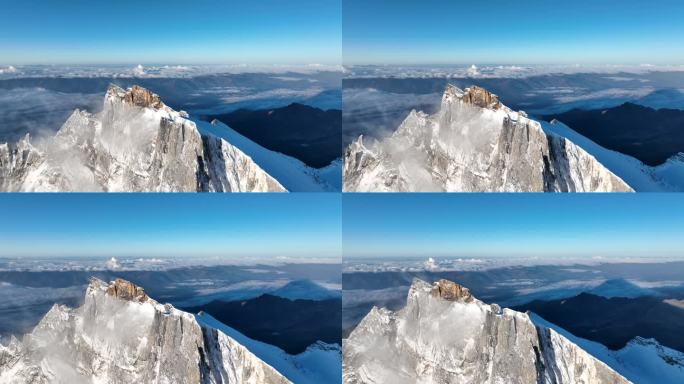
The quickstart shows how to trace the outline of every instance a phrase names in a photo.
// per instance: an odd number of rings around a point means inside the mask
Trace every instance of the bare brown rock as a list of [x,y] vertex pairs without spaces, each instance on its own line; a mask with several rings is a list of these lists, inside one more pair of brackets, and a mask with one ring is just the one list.
[[470,86],[472,87],[466,88],[462,96],[462,100],[464,103],[474,105],[479,107],[484,108],[495,110],[501,109],[501,104],[498,99],[498,97],[485,89],[477,86]]
[[159,96],[146,89],[136,85],[128,89],[124,95],[123,100],[128,103],[144,108],[151,107],[155,109],[159,109],[164,106],[159,97]]
[[454,282],[444,279],[440,279],[438,282],[434,283],[431,293],[433,297],[438,297],[448,301],[454,301],[469,302],[473,301],[473,297],[468,289]]
[[118,278],[110,283],[106,291],[108,295],[121,299],[129,301],[141,302],[142,303],[147,301],[148,297],[145,293],[143,288],[139,287],[132,283],[122,279]]

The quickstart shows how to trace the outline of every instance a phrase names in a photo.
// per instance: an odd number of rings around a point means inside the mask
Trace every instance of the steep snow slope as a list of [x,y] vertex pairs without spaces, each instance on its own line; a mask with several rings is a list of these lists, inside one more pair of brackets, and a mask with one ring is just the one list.
[[361,136],[346,148],[343,169],[344,191],[462,191],[466,192],[489,191],[515,192],[538,191],[633,191],[628,185],[608,170],[593,157],[570,141],[556,135],[547,135],[536,121],[529,119],[524,112],[514,112],[499,102],[496,96],[479,87],[472,87],[461,90],[449,84],[443,95],[440,110],[433,115],[412,111],[392,135],[380,141],[366,142]]
[[537,325],[553,329],[598,359],[602,361],[619,373],[636,384],[672,384],[684,382],[684,353],[662,346],[655,339],[646,339],[638,337],[629,342],[625,347],[617,351],[610,350],[602,344],[577,337],[557,325],[548,322],[532,312],[529,318]]
[[280,153],[269,150],[252,141],[218,120],[214,120],[210,123],[197,121],[198,127],[202,133],[213,135],[222,138],[234,145],[248,155],[268,173],[274,177],[286,188],[291,191],[301,191],[316,192],[340,190],[339,185],[341,181],[341,164],[336,161],[321,169],[316,169],[308,166],[299,160]]
[[638,192],[657,192],[684,191],[684,154],[680,154],[671,158],[665,163],[656,167],[649,167],[637,159],[627,155],[604,148],[591,140],[573,130],[561,122],[554,120],[549,123],[545,122],[540,123],[545,132],[566,138],[592,155],[603,165],[618,176]]
[[223,324],[206,313],[201,313],[196,316],[199,323],[219,330],[235,340],[286,377],[296,384],[341,383],[341,376],[342,356],[339,344],[329,344],[322,342],[318,342],[308,347],[306,351],[296,355],[290,355],[277,347],[251,339],[234,329]]
[[168,304],[160,304],[148,297],[141,288],[119,279],[108,284],[94,278],[87,289],[83,306],[73,309],[56,304],[36,327],[20,341],[14,338],[7,347],[0,346],[0,382],[5,383],[211,383],[290,383],[287,379],[228,335],[213,328],[198,323],[193,315],[178,310]]
[[570,383],[574,384],[629,383],[626,379],[557,332],[547,327],[534,325],[527,314],[501,308],[495,304],[488,305],[474,298],[466,288],[444,279],[432,285],[415,279],[408,293],[406,308],[396,312],[374,307],[343,343],[343,382],[348,383],[458,383],[469,384],[492,383]]

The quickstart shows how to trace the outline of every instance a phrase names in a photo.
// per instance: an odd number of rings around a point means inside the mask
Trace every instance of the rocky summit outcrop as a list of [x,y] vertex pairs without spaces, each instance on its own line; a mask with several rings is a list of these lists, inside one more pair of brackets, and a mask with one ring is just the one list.
[[137,85],[125,90],[113,85],[106,91],[102,111],[96,114],[75,110],[55,135],[34,143],[28,135],[16,144],[0,144],[0,191],[82,191],[169,192],[178,191],[255,192],[286,191],[283,186],[240,149],[220,137],[199,131],[195,122],[183,111],[178,112],[165,105],[157,95]]
[[473,297],[468,289],[454,282],[445,279],[441,279],[434,284],[431,292],[432,296],[440,298],[444,300],[451,301],[469,302],[473,301]]
[[590,192],[627,192],[633,189],[605,167],[587,152],[564,137],[544,132],[539,122],[531,119],[523,112],[513,111],[501,103],[497,96],[480,87],[471,87],[464,90],[449,85],[444,92],[439,111],[433,115],[412,111],[393,134],[381,140],[365,140],[361,136],[345,149],[343,171],[343,190],[353,192],[447,191],[460,192]]
[[0,345],[0,383],[15,384],[63,383],[68,384],[91,383],[247,383],[252,384],[271,383],[284,384],[290,382],[273,368],[265,363],[232,338],[214,328],[199,324],[193,315],[178,310],[168,304],[162,305],[145,295],[143,289],[121,279],[108,283],[93,278],[87,289],[83,305],[75,309],[56,304],[34,329],[21,340],[13,338],[7,346]]
[[139,287],[132,283],[122,279],[116,278],[107,288],[106,293],[111,296],[119,299],[138,302],[143,303],[147,301],[148,297],[145,293],[143,288]]
[[375,307],[369,313],[343,342],[343,382],[348,384],[393,383],[398,384],[407,383],[440,384],[444,383],[477,384],[517,383],[525,384],[625,384],[630,382],[609,367],[552,329],[534,324],[527,314],[501,308],[495,304],[488,305],[474,298],[467,289],[453,282],[444,280],[431,284],[415,279],[408,294],[406,307],[396,312]]
[[463,91],[451,85],[446,88],[444,96],[446,100],[453,97],[461,100],[461,102],[478,107],[494,110],[499,110],[502,106],[497,96],[491,93],[482,87],[474,86],[467,88]]
[[135,85],[125,92],[121,92],[121,89],[117,87],[110,87],[107,93],[108,97],[117,97],[125,102],[139,107],[146,108],[160,109],[165,107],[159,96],[146,89],[136,85]]

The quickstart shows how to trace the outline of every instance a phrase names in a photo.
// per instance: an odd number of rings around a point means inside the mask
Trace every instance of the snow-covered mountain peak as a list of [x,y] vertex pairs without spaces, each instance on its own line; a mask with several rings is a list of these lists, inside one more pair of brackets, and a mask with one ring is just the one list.
[[155,93],[135,85],[126,91],[114,85],[107,90],[101,112],[94,114],[79,110],[75,110],[55,135],[41,140],[39,145],[30,144],[28,137],[14,145],[0,145],[0,191],[138,191],[155,192],[195,191],[246,192],[285,191],[284,187],[237,146],[223,138],[199,130],[196,123],[188,118],[186,113],[176,111],[165,105]]
[[370,142],[359,139],[351,143],[345,151],[343,178],[345,191],[366,192],[410,191],[433,192],[439,191],[458,192],[499,192],[632,191],[629,185],[613,174],[588,153],[564,137],[545,133],[540,123],[527,117],[526,113],[512,110],[501,103],[496,95],[480,87],[473,86],[462,90],[450,84],[445,90],[440,108],[433,116],[413,110],[390,136]]
[[63,305],[55,304],[35,328],[20,341],[16,340],[5,347],[0,346],[0,382],[5,383],[133,383],[248,383],[252,384],[269,383],[285,384],[290,382],[272,367],[261,360],[235,339],[212,327],[198,323],[193,315],[179,310],[168,304],[160,304],[147,296],[143,289],[127,281],[118,279],[108,283],[93,278],[87,288],[83,306],[73,309]]
[[350,384],[390,382],[395,383],[442,383],[449,382],[470,384],[511,383],[621,383],[629,383],[623,377],[554,330],[533,324],[527,314],[486,304],[472,296],[468,290],[454,282],[443,280],[431,284],[415,279],[408,294],[406,307],[396,312],[375,306],[343,342],[343,381]]

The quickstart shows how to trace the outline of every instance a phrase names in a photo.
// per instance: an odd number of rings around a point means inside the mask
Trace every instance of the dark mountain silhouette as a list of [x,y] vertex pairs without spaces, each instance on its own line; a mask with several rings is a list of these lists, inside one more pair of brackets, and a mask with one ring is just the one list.
[[558,325],[579,337],[599,342],[611,349],[616,350],[625,346],[627,342],[638,336],[646,338],[654,338],[661,344],[680,351],[684,351],[684,333],[680,331],[684,328],[684,309],[665,303],[662,298],[644,296],[633,298],[616,297],[608,298],[587,293],[582,293],[574,297],[551,301],[544,301],[538,300],[513,308],[519,311],[532,311],[546,320]]

